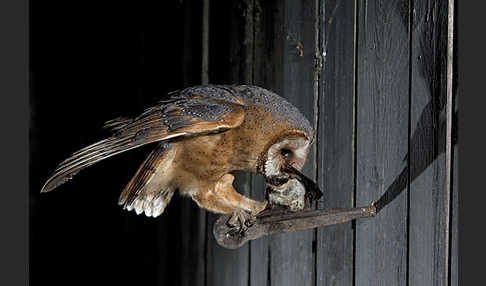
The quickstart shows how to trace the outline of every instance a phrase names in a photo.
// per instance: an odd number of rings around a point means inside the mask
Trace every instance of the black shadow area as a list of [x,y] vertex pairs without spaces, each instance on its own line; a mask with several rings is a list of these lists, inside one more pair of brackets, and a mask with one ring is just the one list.
[[106,160],[78,174],[73,180],[46,194],[38,193],[45,181],[56,166],[73,152],[101,139],[104,135],[101,130],[104,121],[120,116],[134,116],[164,97],[167,92],[198,83],[200,74],[200,37],[197,1],[142,1],[47,1],[31,0],[30,5],[30,166],[30,267],[30,285],[176,285],[185,271],[177,271],[180,264],[176,237],[168,232],[177,229],[179,198],[174,198],[162,217],[150,219],[123,210],[117,204],[119,194],[153,146],[148,146]]

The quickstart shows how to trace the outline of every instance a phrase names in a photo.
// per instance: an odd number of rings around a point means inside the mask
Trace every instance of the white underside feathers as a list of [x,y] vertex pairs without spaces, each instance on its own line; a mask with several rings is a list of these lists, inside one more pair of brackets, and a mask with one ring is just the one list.
[[144,213],[148,217],[157,217],[163,213],[166,207],[170,201],[174,193],[173,190],[168,189],[163,191],[156,197],[153,196],[153,194],[149,194],[146,196],[139,196],[134,200],[132,204],[127,204],[124,208],[129,211],[134,210],[137,215]]

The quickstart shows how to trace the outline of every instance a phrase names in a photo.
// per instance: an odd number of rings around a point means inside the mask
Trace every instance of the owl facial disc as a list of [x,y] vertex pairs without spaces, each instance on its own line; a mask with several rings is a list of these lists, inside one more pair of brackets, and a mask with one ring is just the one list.
[[303,167],[306,157],[309,152],[310,142],[306,137],[298,134],[292,134],[281,138],[267,149],[263,171],[268,186],[267,189],[267,195],[270,205],[279,205],[289,207],[291,211],[295,211],[302,210],[305,206],[305,198],[311,201],[320,199],[323,194],[320,190],[317,184],[298,170]]

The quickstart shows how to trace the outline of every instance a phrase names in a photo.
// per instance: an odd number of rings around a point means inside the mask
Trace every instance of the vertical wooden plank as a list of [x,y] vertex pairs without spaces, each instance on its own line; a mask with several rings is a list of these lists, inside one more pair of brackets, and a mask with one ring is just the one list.
[[[459,165],[458,160],[459,160],[457,136],[457,129],[453,127],[454,129],[453,138],[456,137],[456,140],[453,140],[454,144],[453,149],[453,170],[452,183],[451,210],[451,224],[450,229],[451,233],[450,238],[450,246],[451,250],[449,256],[450,254],[450,286],[455,286],[459,285],[458,272],[458,245],[459,247],[458,238],[459,240],[458,227],[459,220],[458,215],[458,189],[459,185],[458,183]],[[456,100],[457,103],[457,97]]]
[[[356,205],[366,205],[379,198],[407,167],[405,159],[408,151],[409,95],[409,40],[408,29],[409,9],[406,1],[387,0],[358,1],[357,88],[358,103],[357,110],[357,182]],[[355,275],[355,285],[406,285],[407,278],[407,192],[405,191],[387,206],[373,220],[361,220],[356,222]]]
[[[268,281],[269,281],[268,265],[269,261],[269,237],[264,237],[250,242],[250,270],[250,285],[269,285]],[[251,197],[256,200],[262,201],[264,200],[265,184],[263,177],[259,176],[253,176],[252,181]]]
[[160,281],[158,285],[175,284],[173,285],[201,286],[205,285],[205,250],[206,228],[206,215],[205,211],[201,209],[191,200],[187,198],[180,198],[176,209],[171,209],[175,214],[168,219],[174,220],[170,225],[170,231],[166,229],[171,237],[171,243],[164,245],[164,247],[173,249],[172,261],[167,261],[167,264],[173,263],[173,272],[168,274],[174,279]]
[[201,63],[202,61],[201,68],[201,84],[209,84],[209,26],[210,0],[202,0],[202,20],[201,22],[202,26],[201,30],[202,36],[201,46],[202,44]]
[[[224,285],[247,286],[249,278],[249,250],[247,245],[235,250],[226,249],[218,245],[214,238],[211,230],[214,223],[219,216],[210,212],[208,215],[207,234],[207,285]],[[247,174],[238,174],[235,178],[234,185],[238,192],[248,196],[250,187]]]
[[[451,209],[450,244],[450,286],[455,286],[459,285],[459,280],[458,276],[459,268],[458,262],[459,250],[459,232],[458,228],[459,220],[459,209],[458,211],[459,203],[459,197],[458,193],[459,189],[459,145],[458,138],[459,134],[458,125],[458,121],[459,97],[457,89],[457,77],[458,73],[457,66],[457,37],[455,37],[453,41],[453,58],[452,56],[453,63],[452,67],[453,79],[453,84],[452,88],[453,94],[453,100],[452,131],[452,143],[453,147],[452,168],[453,171],[452,180]],[[454,21],[453,25],[455,33],[457,34],[457,1],[454,1]]]
[[[354,171],[354,69],[355,21],[355,1],[323,1],[324,15],[321,32],[321,40],[324,44],[323,61],[323,69],[320,84],[321,99],[319,106],[319,132],[318,161],[319,167],[318,182],[324,193],[324,200],[319,203],[319,208],[323,209],[335,207],[353,207]],[[353,233],[352,222],[317,229],[317,267],[317,285],[353,285]]]
[[[209,76],[211,84],[251,84],[252,78],[253,44],[253,0],[234,0],[221,2],[211,2],[210,11],[210,33]],[[212,226],[219,215],[208,213],[207,236],[207,285],[236,285],[247,286],[249,282],[249,263],[250,251],[248,245],[236,250],[225,249],[218,245],[212,234]],[[250,196],[251,182],[251,175],[247,173],[237,173],[233,184],[236,190],[246,196]]]
[[446,154],[447,134],[447,94],[448,44],[447,39],[448,27],[447,18],[448,12],[447,1],[434,1],[416,0],[414,4],[411,56],[411,120],[410,139],[410,184],[409,285],[448,285],[448,271],[449,211],[450,187],[448,182],[450,177],[450,157]]
[[[209,26],[210,0],[202,0],[202,30],[201,32],[202,36],[201,40],[202,46],[201,51],[202,51],[201,55],[202,59],[201,64],[201,84],[209,84],[209,35],[210,37],[209,30],[210,30]],[[204,248],[204,285],[208,285],[208,271],[209,267],[208,254],[209,237],[210,237],[208,233],[211,228],[208,224],[209,214],[205,213],[204,216],[205,231]]]
[[[458,72],[458,60],[457,45],[458,41],[456,36],[453,41],[453,58],[452,56],[453,64],[452,66],[453,70],[453,112],[454,110],[453,119],[452,132],[453,154],[453,174],[452,181],[453,185],[451,203],[452,207],[451,214],[451,243],[450,241],[451,249],[450,254],[451,258],[450,271],[450,285],[455,286],[459,285],[459,239],[459,197],[458,193],[459,189],[459,143],[458,139],[459,135],[458,125],[459,97],[457,86]],[[458,31],[457,10],[458,1],[454,1],[454,14],[453,12],[454,20],[453,26],[454,31],[453,35],[457,35]]]
[[[282,90],[281,95],[287,99],[293,104],[313,123],[314,113],[314,77],[314,66],[315,44],[314,21],[315,1],[297,1],[285,0],[284,4],[282,33],[275,38],[283,45],[283,66],[281,86]],[[315,234],[313,230],[304,231],[279,235],[272,237],[270,245],[271,249],[271,267],[270,271],[272,285],[314,285],[314,261],[312,247]],[[315,177],[314,152],[309,154],[304,172]]]
[[[257,1],[257,22],[255,45],[256,52],[255,75],[255,83],[278,93],[298,107],[309,120],[313,123],[314,115],[314,98],[313,93],[315,44],[314,23],[316,8],[315,1]],[[268,264],[268,271],[265,276],[264,271],[259,271],[264,277],[252,278],[256,285],[261,285],[256,281],[270,285],[313,285],[313,274],[314,262],[312,250],[312,243],[314,239],[314,230],[275,235],[259,241],[252,242],[252,247],[257,246],[259,253],[252,251],[252,260],[257,259]],[[313,174],[315,168],[314,163],[314,154],[310,154],[304,172],[308,174]]]
[[453,250],[457,251],[457,247],[455,250],[451,245],[451,241],[452,237],[451,232],[458,231],[453,226],[449,225],[452,223],[451,214],[453,211],[454,206],[452,203],[454,176],[457,179],[454,168],[454,147],[456,131],[454,125],[457,105],[455,101],[457,97],[455,96],[456,90],[456,61],[457,61],[455,49],[455,25],[456,19],[455,15],[456,3],[454,0],[448,0],[447,15],[447,85],[446,116],[447,117],[446,130],[446,157],[447,163],[446,167],[448,178],[446,181],[446,192],[448,196],[445,202],[445,208],[448,208],[447,226],[446,230],[447,236],[446,251],[445,255],[447,258],[445,265],[447,276],[447,284],[450,285],[455,282],[451,280],[451,276],[454,270],[451,266],[451,251]]

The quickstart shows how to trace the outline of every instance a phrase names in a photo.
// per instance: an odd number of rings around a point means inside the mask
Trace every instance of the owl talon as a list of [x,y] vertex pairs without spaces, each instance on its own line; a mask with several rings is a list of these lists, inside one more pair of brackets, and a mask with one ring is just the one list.
[[234,212],[227,222],[227,224],[229,227],[233,227],[233,228],[238,226],[238,217]]
[[256,221],[256,216],[252,215],[248,218],[249,219],[245,221],[245,225],[248,227],[250,227],[254,225]]
[[227,225],[232,228],[231,229],[228,233],[230,235],[240,234],[241,235],[250,227],[256,222],[256,216],[249,213],[242,209],[237,209],[235,210],[234,210],[231,216],[227,222]]
[[227,236],[231,236],[242,235],[243,233],[239,227],[234,227],[230,229],[226,234]]

